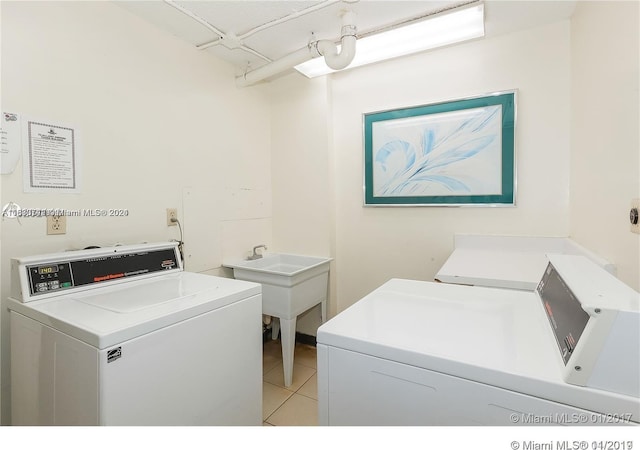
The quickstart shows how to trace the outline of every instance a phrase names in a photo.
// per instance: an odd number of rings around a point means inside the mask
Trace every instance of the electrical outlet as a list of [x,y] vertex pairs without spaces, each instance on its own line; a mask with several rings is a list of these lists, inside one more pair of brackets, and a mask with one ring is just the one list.
[[630,231],[637,234],[640,234],[640,216],[639,218],[640,210],[640,199],[636,198],[631,201],[630,214],[629,213],[630,227]]
[[63,215],[59,216],[51,215],[46,216],[47,224],[47,235],[57,235],[66,234],[66,216]]
[[177,208],[167,208],[166,210],[167,226],[176,226],[178,223],[172,220],[178,220]]

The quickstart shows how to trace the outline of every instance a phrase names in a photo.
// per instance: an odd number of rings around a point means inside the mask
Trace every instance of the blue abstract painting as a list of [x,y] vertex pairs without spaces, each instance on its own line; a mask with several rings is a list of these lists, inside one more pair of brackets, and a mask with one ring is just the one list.
[[[365,117],[365,187],[371,204],[442,204],[513,203],[513,157],[514,103],[504,105],[489,96],[488,100],[476,99],[396,111],[380,113]],[[505,147],[505,139],[510,141]]]

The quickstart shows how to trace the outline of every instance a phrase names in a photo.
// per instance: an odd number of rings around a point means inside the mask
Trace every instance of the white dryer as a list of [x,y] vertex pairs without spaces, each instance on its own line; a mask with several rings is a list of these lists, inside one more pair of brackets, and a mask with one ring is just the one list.
[[511,236],[454,234],[454,250],[434,277],[436,281],[455,284],[525,290],[531,291],[535,290],[548,264],[548,254],[583,255],[615,276],[616,266],[600,257],[568,237]]
[[535,292],[392,279],[320,327],[317,334],[319,422],[325,425],[534,425],[631,424],[640,422],[640,295],[584,256],[552,255]]
[[11,336],[11,381],[12,423],[22,425],[260,425],[262,412],[262,363],[261,288],[259,284],[187,272],[183,270],[176,242],[74,251],[12,260],[12,295],[9,301]]

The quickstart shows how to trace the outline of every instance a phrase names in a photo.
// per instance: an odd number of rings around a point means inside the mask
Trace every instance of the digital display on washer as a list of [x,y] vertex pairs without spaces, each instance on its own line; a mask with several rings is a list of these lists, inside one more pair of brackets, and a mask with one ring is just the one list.
[[582,334],[589,319],[589,315],[583,310],[581,304],[560,276],[551,263],[549,263],[541,281],[537,287],[537,292],[543,304],[545,311],[558,345],[564,364],[566,365]]
[[50,274],[55,273],[59,271],[59,266],[57,265],[52,265],[48,266],[44,266],[38,267],[38,274],[41,275]]
[[36,295],[58,290],[98,283],[172,269],[179,267],[174,250],[165,248],[146,252],[128,253],[115,253],[111,255],[69,261],[38,266],[31,266],[27,267],[29,274],[31,295]]
[[39,266],[32,266],[27,268],[29,274],[31,294],[40,294],[52,291],[71,287],[73,283],[71,275],[69,263],[56,263]]

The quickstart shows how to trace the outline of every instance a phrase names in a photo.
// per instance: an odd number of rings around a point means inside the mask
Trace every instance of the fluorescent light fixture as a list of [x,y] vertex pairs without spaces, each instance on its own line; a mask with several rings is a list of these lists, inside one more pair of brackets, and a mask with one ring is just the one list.
[[[484,4],[480,4],[431,17],[424,20],[365,37],[357,40],[355,56],[351,64],[346,67],[347,69],[418,52],[484,36]],[[300,72],[310,78],[335,72],[326,65],[323,57],[317,57],[294,67]]]

